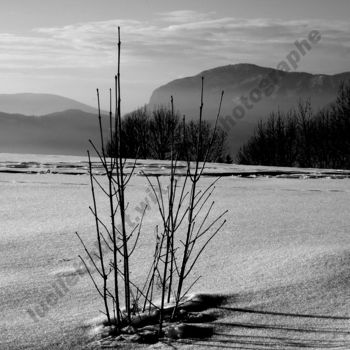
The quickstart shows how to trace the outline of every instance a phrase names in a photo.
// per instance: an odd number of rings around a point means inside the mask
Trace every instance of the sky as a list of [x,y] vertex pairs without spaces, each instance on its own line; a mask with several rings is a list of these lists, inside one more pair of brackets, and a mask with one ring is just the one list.
[[306,39],[312,30],[320,31],[321,39],[300,61],[296,70],[313,73],[334,74],[350,70],[350,0],[179,0],[175,1],[157,0],[0,0],[0,93],[18,93],[23,92],[52,93],[72,98],[90,105],[96,106],[96,88],[100,88],[103,108],[108,109],[108,89],[113,87],[116,64],[117,27],[121,26],[122,46],[121,74],[123,111],[128,112],[147,103],[154,89],[172,80],[197,74],[204,70],[228,64],[249,63],[275,68],[293,49],[295,40]]

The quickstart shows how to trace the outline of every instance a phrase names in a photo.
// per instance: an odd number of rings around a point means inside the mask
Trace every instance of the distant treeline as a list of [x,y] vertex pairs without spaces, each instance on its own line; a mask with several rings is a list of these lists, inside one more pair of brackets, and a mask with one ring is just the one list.
[[[129,158],[152,159],[170,159],[171,155],[171,145],[174,137],[174,156],[179,160],[195,160],[197,140],[199,133],[199,122],[193,121],[186,121],[185,118],[180,118],[179,113],[172,113],[171,110],[164,107],[160,107],[151,112],[145,107],[136,110],[126,115],[122,119],[122,138],[121,150],[123,157]],[[215,129],[213,125],[206,121],[202,121],[201,125],[200,140],[201,148],[199,151],[201,162],[206,157],[207,161],[216,162],[222,162],[230,160],[228,156],[226,160],[225,145],[226,133],[219,128]],[[113,142],[109,142],[107,146],[107,151],[108,155],[113,155],[115,147]],[[205,152],[212,141],[213,143],[210,153],[206,156]]]
[[312,111],[310,101],[302,102],[295,108],[286,113],[274,112],[265,122],[260,121],[255,130],[254,134],[240,150],[237,157],[238,163],[256,165],[289,166],[331,168],[350,169],[350,83],[343,83],[339,89],[336,101],[328,107],[316,113]]

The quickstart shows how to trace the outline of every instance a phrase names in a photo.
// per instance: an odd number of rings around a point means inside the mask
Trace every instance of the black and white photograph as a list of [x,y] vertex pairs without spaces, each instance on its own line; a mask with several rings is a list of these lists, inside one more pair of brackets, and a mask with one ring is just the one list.
[[350,350],[350,0],[0,0],[0,350],[100,350],[104,349],[195,350],[233,349],[240,350]]

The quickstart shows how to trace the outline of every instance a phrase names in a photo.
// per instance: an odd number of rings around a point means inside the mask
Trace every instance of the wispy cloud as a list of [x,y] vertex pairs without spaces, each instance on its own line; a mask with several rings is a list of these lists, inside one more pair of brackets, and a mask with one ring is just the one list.
[[184,23],[201,21],[207,19],[209,19],[215,16],[215,12],[212,12],[202,13],[191,10],[179,10],[175,11],[158,13],[158,19],[163,22],[170,23]]
[[342,55],[344,59],[350,59],[350,23],[339,21],[328,22],[320,20],[305,20],[285,21],[274,19],[243,19],[230,17],[218,18],[215,13],[204,13],[184,10],[157,14],[154,19],[147,21],[125,20],[113,20],[73,24],[61,27],[37,28],[27,35],[17,35],[9,33],[0,34],[0,69],[51,68],[71,68],[82,67],[89,68],[113,65],[115,57],[116,29],[118,25],[122,27],[123,50],[123,60],[126,65],[132,65],[139,62],[162,62],[167,61],[172,64],[182,64],[186,62],[195,66],[210,66],[247,61],[254,63],[278,62],[289,50],[295,40],[305,38],[310,31],[314,29],[321,31],[322,41],[318,53]]

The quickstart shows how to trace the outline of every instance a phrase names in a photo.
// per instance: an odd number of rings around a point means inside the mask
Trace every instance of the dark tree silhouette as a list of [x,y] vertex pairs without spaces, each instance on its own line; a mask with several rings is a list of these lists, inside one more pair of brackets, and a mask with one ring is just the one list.
[[[156,159],[170,159],[172,137],[174,137],[174,145],[178,160],[194,160],[197,155],[196,146],[198,142],[198,130],[199,126],[198,121],[192,121],[186,122],[185,116],[181,119],[179,113],[175,113],[164,107],[161,106],[150,113],[146,107],[138,109],[124,116],[122,120],[122,127],[123,143],[121,147],[122,155],[127,158]],[[227,156],[225,145],[226,137],[226,133],[217,127],[215,129],[213,125],[207,121],[202,121],[201,126],[201,136],[202,140],[199,152],[199,160],[203,161],[206,155],[205,150],[213,138],[213,144],[207,157],[207,161],[216,162],[223,162],[231,159]],[[115,152],[114,136],[112,142],[108,142],[106,149],[108,154],[113,156]]]
[[310,101],[300,102],[297,107],[286,113],[278,112],[271,113],[270,117],[265,122],[259,121],[253,135],[246,144],[242,146],[237,156],[238,163],[258,165],[289,166],[331,168],[350,169],[350,83],[342,83],[339,88],[337,97],[335,102],[317,113],[313,113]]

